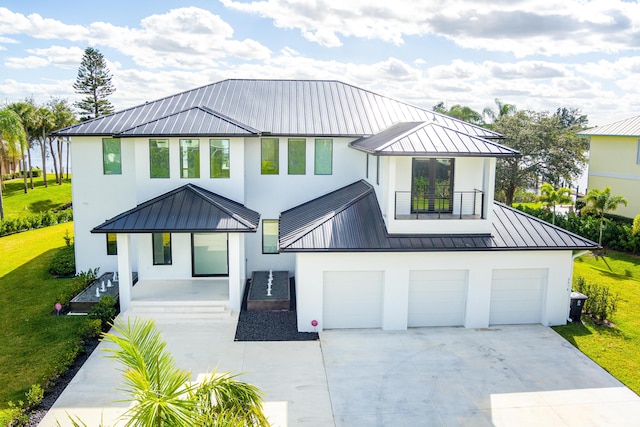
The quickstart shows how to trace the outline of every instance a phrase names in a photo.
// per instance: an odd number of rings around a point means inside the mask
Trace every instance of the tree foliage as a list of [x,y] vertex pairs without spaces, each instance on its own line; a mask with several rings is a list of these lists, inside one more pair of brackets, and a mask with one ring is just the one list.
[[447,109],[447,108],[444,102],[440,102],[432,107],[433,111],[468,122],[469,123],[480,126],[484,125],[484,121],[482,115],[469,107],[456,104]]
[[74,105],[82,112],[82,119],[85,120],[112,113],[114,109],[107,97],[114,93],[116,90],[112,82],[112,76],[107,66],[105,58],[98,50],[88,46],[84,51],[84,55],[80,66],[78,70],[76,81],[73,86],[76,92],[80,94],[86,95],[83,99]]
[[12,159],[14,162],[18,157],[18,153],[22,153],[27,143],[26,133],[19,115],[14,111],[8,108],[0,110],[0,219],[4,219],[4,209],[2,195],[2,189],[3,185],[2,178],[2,170],[5,160]]
[[585,197],[586,206],[581,212],[587,214],[591,213],[600,218],[599,245],[602,245],[602,233],[604,226],[605,214],[616,210],[620,204],[627,206],[628,203],[626,199],[619,195],[611,195],[611,188],[608,186],[601,190],[594,188],[590,189]]
[[556,189],[549,183],[544,183],[541,187],[541,195],[536,199],[540,202],[544,203],[553,212],[552,219],[552,224],[555,224],[555,220],[556,206],[561,204],[568,203],[572,202],[571,194],[571,190],[567,188],[563,187]]
[[[515,105],[506,103],[503,103],[500,99],[496,98],[494,101],[497,107],[494,109],[490,107],[484,107],[482,114],[483,118],[486,118],[485,121],[490,122],[494,122],[504,116],[512,115],[516,113],[517,109]],[[493,126],[489,125],[487,126],[491,128]]]

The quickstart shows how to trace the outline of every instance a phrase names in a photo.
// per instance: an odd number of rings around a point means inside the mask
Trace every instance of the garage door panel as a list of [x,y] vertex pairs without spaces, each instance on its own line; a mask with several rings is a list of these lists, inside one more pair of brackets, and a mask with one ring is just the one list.
[[351,328],[377,328],[382,327],[383,287],[383,272],[330,272],[324,272],[323,281],[323,328],[328,329]]
[[457,326],[463,324],[466,307],[467,277],[467,272],[463,270],[447,271],[440,270],[434,271],[410,271],[408,313],[408,326],[412,327],[429,326]]
[[492,282],[490,314],[490,324],[520,324],[541,323],[544,291],[546,282],[547,269],[524,269],[522,270],[494,270]]

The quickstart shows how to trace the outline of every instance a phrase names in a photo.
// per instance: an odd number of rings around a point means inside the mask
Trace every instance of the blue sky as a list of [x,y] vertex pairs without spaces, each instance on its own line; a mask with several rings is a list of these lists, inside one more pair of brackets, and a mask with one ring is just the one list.
[[587,114],[591,125],[601,125],[640,114],[640,4],[636,1],[604,0],[600,1],[460,0],[421,2],[413,0],[311,0],[111,1],[98,4],[81,1],[5,0],[0,7],[0,102],[13,102],[32,95],[38,103],[56,97],[78,100],[72,87],[85,46],[95,46],[107,58],[117,90],[110,100],[119,109],[227,78],[311,78],[336,79],[427,108],[439,102],[467,105],[479,111],[488,106],[493,107],[495,97],[524,109],[553,112],[559,107],[577,107]]

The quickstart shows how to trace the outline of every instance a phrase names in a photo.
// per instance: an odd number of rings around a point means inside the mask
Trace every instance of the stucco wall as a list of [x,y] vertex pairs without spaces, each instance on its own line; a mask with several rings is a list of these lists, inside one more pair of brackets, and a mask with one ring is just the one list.
[[[383,329],[400,330],[407,328],[409,278],[411,270],[468,270],[467,303],[464,326],[470,328],[488,327],[492,276],[494,269],[547,269],[548,273],[543,306],[542,323],[546,325],[565,324],[568,315],[570,286],[573,266],[571,251],[498,251],[490,252],[412,253],[296,253],[296,283],[298,326],[301,331],[322,330],[323,318],[323,271],[384,271],[384,288]],[[311,324],[311,320],[317,320],[320,324],[315,329]]]

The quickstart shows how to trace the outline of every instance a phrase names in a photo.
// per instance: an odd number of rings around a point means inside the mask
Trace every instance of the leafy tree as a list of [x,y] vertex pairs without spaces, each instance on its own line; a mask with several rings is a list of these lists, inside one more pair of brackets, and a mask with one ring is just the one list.
[[128,417],[127,426],[234,426],[269,426],[263,411],[261,392],[255,386],[236,380],[234,375],[212,373],[199,383],[191,383],[190,372],[178,369],[172,356],[165,348],[166,344],[162,339],[152,320],[146,321],[136,319],[133,323],[117,320],[113,328],[117,333],[105,333],[103,340],[117,345],[104,351],[110,352],[110,357],[121,363],[124,367],[123,373],[124,379],[123,391],[127,393],[134,404],[123,416]]
[[4,219],[4,211],[2,195],[2,189],[4,184],[2,181],[2,166],[5,162],[5,159],[12,158],[15,160],[18,152],[22,152],[27,143],[26,134],[19,115],[10,109],[6,108],[0,111],[0,219]]
[[600,219],[599,244],[601,247],[602,237],[602,233],[604,225],[604,214],[615,211],[620,204],[627,206],[628,202],[625,198],[619,195],[611,196],[611,188],[607,185],[602,191],[596,188],[590,189],[585,197],[586,205],[581,212],[595,214]]
[[453,117],[479,126],[484,125],[484,121],[482,115],[469,107],[457,104],[447,109],[443,101],[439,103],[432,107],[433,111]]
[[546,112],[540,113],[528,111],[517,111],[512,114],[503,114],[493,124],[492,129],[506,137],[501,143],[519,151],[521,156],[513,158],[499,159],[496,168],[496,196],[511,206],[516,189],[534,188],[540,180],[556,186],[562,181],[570,182],[580,174],[586,162],[586,153],[588,149],[588,140],[575,134],[582,127],[576,126],[564,127],[558,115],[550,115]]
[[115,92],[115,88],[112,82],[112,76],[108,68],[103,55],[98,50],[88,46],[84,51],[84,55],[78,71],[77,79],[73,86],[76,92],[87,96],[74,105],[86,115],[81,119],[85,120],[112,113],[114,109],[107,97]]
[[556,189],[549,183],[544,183],[541,187],[541,195],[536,199],[540,202],[544,203],[548,209],[552,209],[553,214],[552,217],[552,224],[555,224],[555,220],[556,206],[560,204],[571,203],[572,201],[571,194],[571,190],[567,188],[563,187]]

